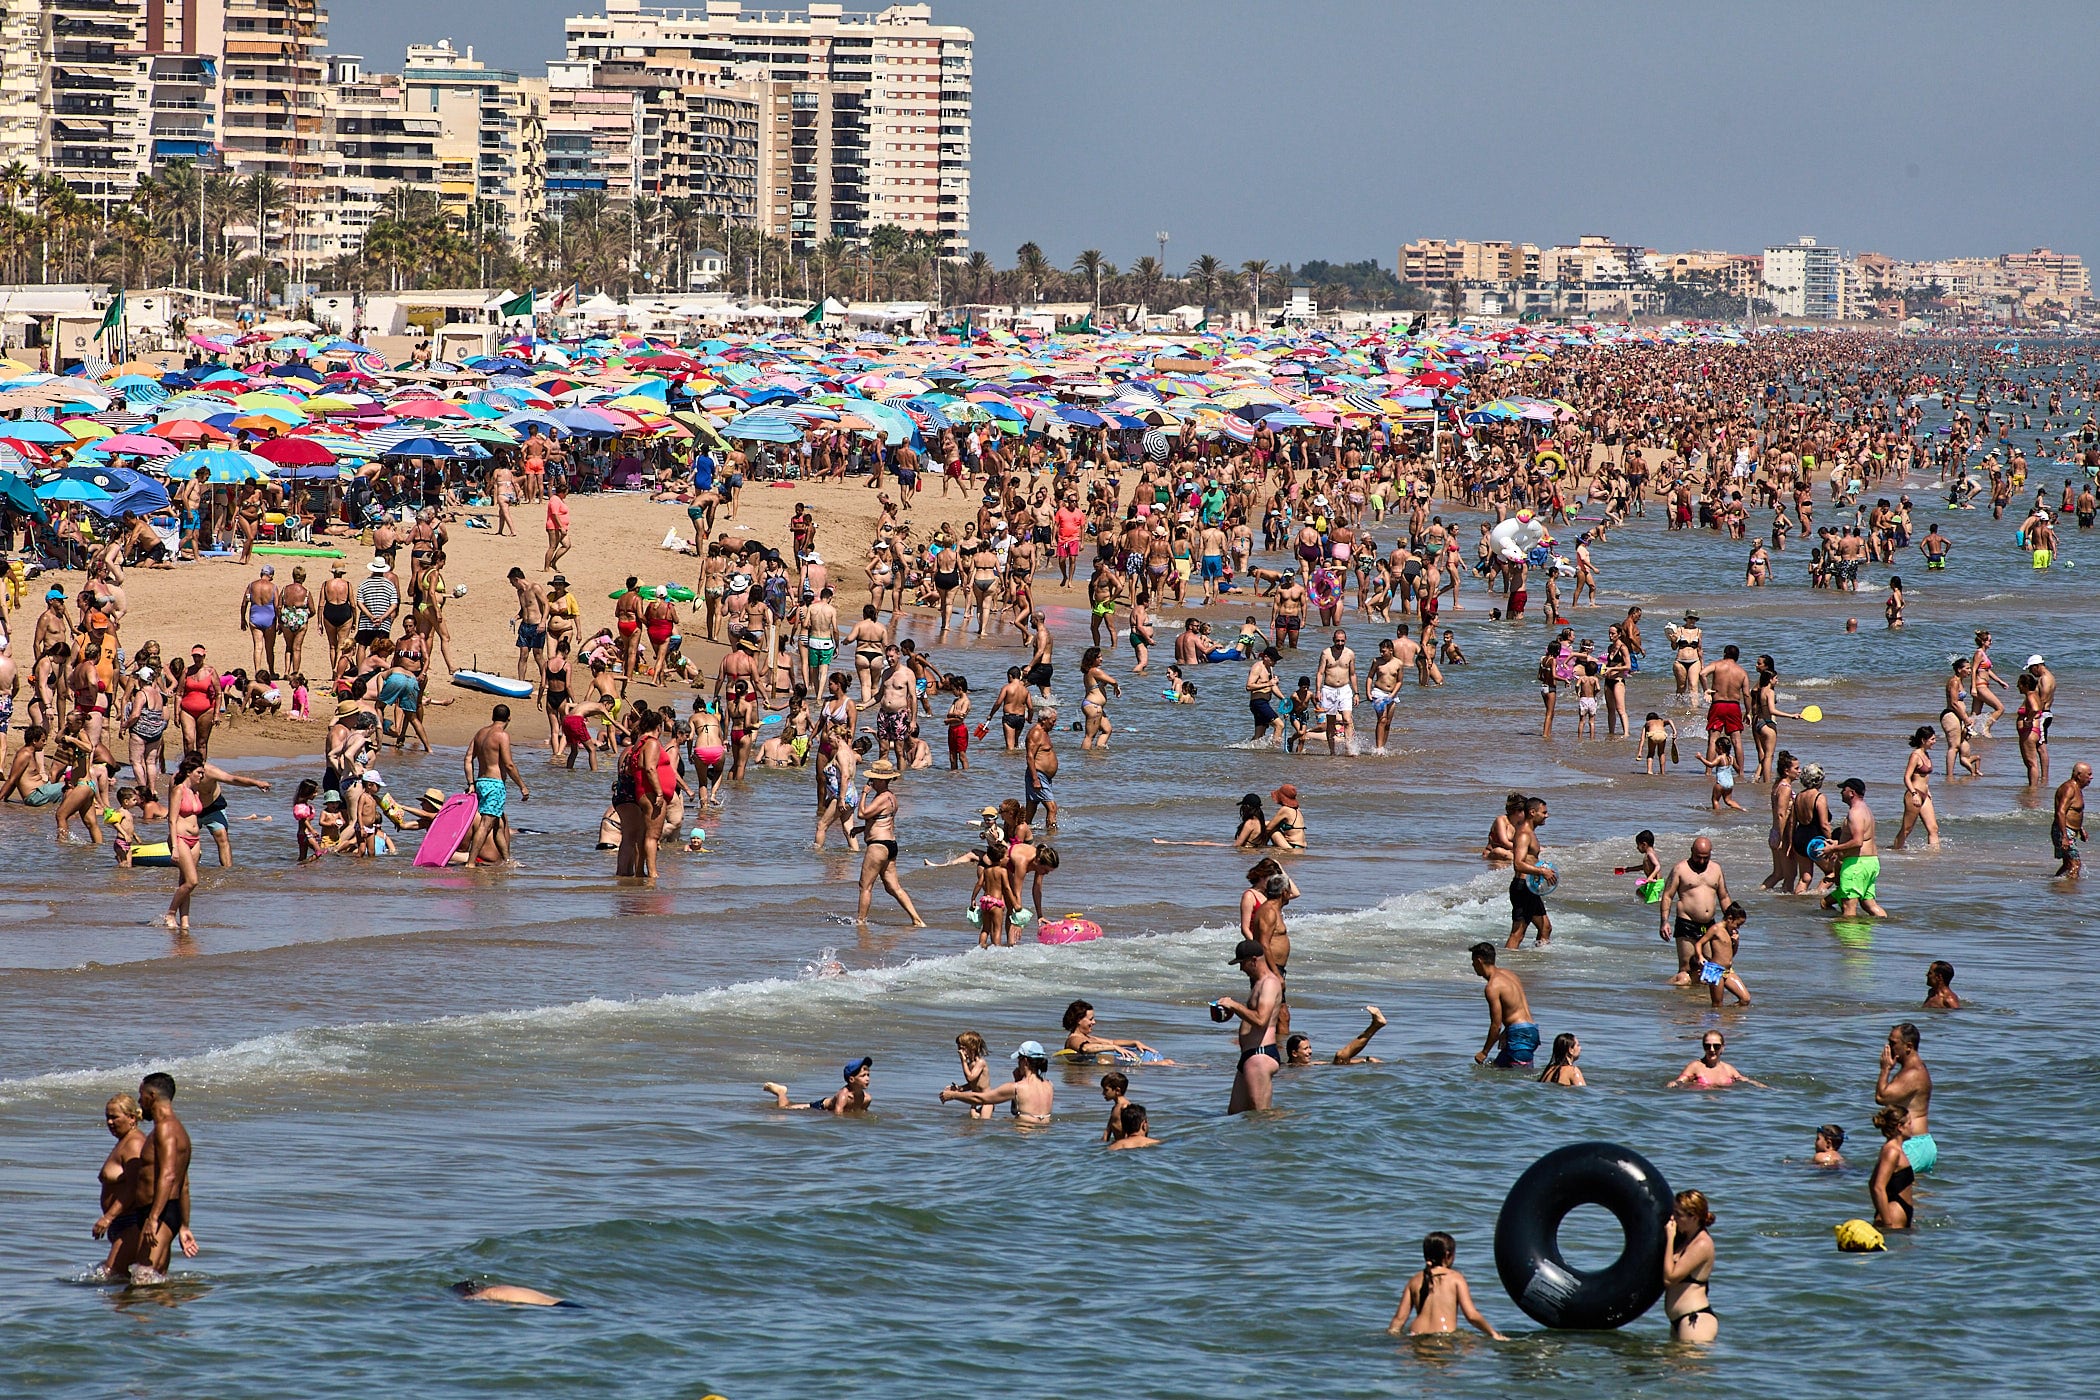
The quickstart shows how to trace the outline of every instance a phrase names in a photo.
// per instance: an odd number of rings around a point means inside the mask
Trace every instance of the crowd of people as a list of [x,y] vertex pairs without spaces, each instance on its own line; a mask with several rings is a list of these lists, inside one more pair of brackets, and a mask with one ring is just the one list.
[[[557,455],[537,434],[491,469],[487,493],[508,530],[512,505],[544,503],[546,552],[511,570],[518,697],[492,707],[461,760],[477,814],[454,859],[497,866],[517,858],[507,801],[531,798],[515,707],[542,711],[548,763],[610,770],[598,840],[621,877],[655,879],[665,858],[700,849],[731,803],[776,801],[753,775],[776,768],[806,775],[817,850],[836,832],[861,857],[855,918],[869,921],[879,889],[914,928],[928,924],[905,884],[903,779],[937,769],[926,724],[945,736],[946,782],[984,788],[970,751],[996,729],[1020,791],[991,794],[974,849],[938,862],[975,867],[968,912],[980,946],[1011,946],[1042,915],[1061,819],[1059,666],[1075,691],[1080,749],[1110,751],[1126,681],[1152,674],[1161,626],[1172,636],[1163,699],[1193,705],[1218,665],[1240,675],[1255,745],[1335,757],[1385,754],[1409,679],[1427,695],[1467,662],[1450,619],[1470,607],[1481,628],[1542,624],[1550,635],[1535,671],[1546,741],[1572,698],[1578,738],[1627,742],[1651,775],[1677,763],[1678,719],[1650,710],[1636,736],[1627,691],[1647,655],[1638,605],[1592,640],[1568,616],[1596,599],[1614,532],[1703,529],[1750,542],[1744,587],[1770,587],[1791,541],[1813,586],[1844,591],[1915,544],[1930,571],[1952,551],[1935,526],[1914,541],[1912,490],[1929,478],[1951,509],[2010,509],[2040,463],[2009,444],[2014,418],[2063,442],[2052,461],[2089,484],[2036,490],[2020,548],[2047,568],[2060,515],[2092,526],[2100,430],[2064,405],[2092,398],[2092,370],[2069,354],[1955,383],[1931,366],[1947,347],[1834,335],[1583,351],[1481,377],[1476,397],[1521,390],[1573,406],[1561,415],[1421,436],[1379,420],[1329,431],[1249,426],[1244,437],[1099,431],[1017,436],[951,425],[919,445],[872,452],[846,432],[816,433],[785,453],[808,481],[866,467],[877,513],[858,576],[825,558],[854,547],[845,530],[799,501],[780,540],[728,528],[753,461],[741,449],[664,464],[645,486],[685,510],[696,537],[690,596],[632,577],[601,618],[589,615],[559,569],[577,545]],[[437,827],[448,793],[397,802],[376,770],[386,745],[427,749],[432,682],[457,674],[448,650],[446,536],[462,507],[442,495],[371,532],[371,558],[280,583],[268,562],[238,584],[248,668],[125,638],[125,542],[95,551],[84,587],[47,583],[20,674],[0,635],[0,796],[53,811],[59,841],[109,828],[119,864],[137,865],[156,825],[176,884],[168,926],[188,930],[204,832],[230,864],[227,788],[273,789],[212,762],[213,740],[242,715],[314,717],[320,770],[294,796],[299,860],[377,856],[397,833]],[[1697,755],[1712,811],[1741,811],[1747,787],[1769,786],[1770,895],[1816,898],[1842,918],[1883,918],[1876,778],[1844,777],[1833,808],[1822,767],[1780,746],[1779,720],[1816,722],[1781,707],[1776,658],[1710,644],[1700,614],[1664,628],[1676,709],[1705,734]],[[1311,843],[1297,784],[1246,795],[1218,842],[1253,854],[1228,963],[1247,980],[1207,1008],[1237,1039],[1227,1113],[1270,1109],[1283,1071],[1316,1064],[1311,1038],[1289,1026],[1291,856]],[[186,1206],[189,1150],[166,1075],[150,1075],[135,1100],[111,1099],[102,1219],[111,1270],[165,1271],[173,1243],[193,1253]],[[1560,871],[1545,856],[1546,799],[1513,792],[1481,853],[1510,874],[1508,937],[1469,948],[1489,1012],[1478,1064],[1530,1072],[1545,1041],[1512,954],[1550,942]],[[1160,1059],[1150,1045],[1100,1036],[1090,1006],[1074,1002],[1062,1052],[1022,1042],[1002,1084],[976,1031],[956,1038],[962,1076],[939,1099],[1036,1127],[1054,1121],[1052,1064],[1099,1065],[1111,1149],[1159,1146],[1129,1076]],[[1714,1005],[1752,1002],[1740,964],[1751,910],[1732,893],[1708,837],[1667,868],[1644,830],[1631,872],[1673,955],[1669,981]],[[1936,748],[1973,775],[2006,708],[1987,630],[1951,666],[1938,720],[1907,735],[1896,848],[1941,840],[1931,790]],[[1873,1092],[1884,1142],[1867,1192],[1877,1227],[1910,1228],[1917,1180],[1937,1163],[1918,1026],[1891,1030]],[[1699,1191],[1681,1192],[1669,1225],[1666,1308],[1678,1339],[1713,1338],[1714,1211]],[[1449,1234],[1432,1233],[1392,1323],[1395,1332],[1495,1331],[1473,1302]],[[2015,673],[2016,729],[2030,787],[2046,787],[2057,677],[2038,653]],[[2090,765],[2054,788],[2050,836],[2059,878],[2078,877]],[[776,1106],[841,1116],[871,1111],[873,1060],[853,1058],[838,1089],[799,1103],[784,1084],[765,1085]],[[1724,1059],[1727,1036],[1710,1029],[1673,1088],[1764,1087]],[[972,684],[970,638],[1015,641],[1027,660]],[[1560,1032],[1539,1081],[1582,1088],[1581,1039]],[[1955,1010],[1952,965],[1933,962],[1927,1007]],[[1386,1020],[1373,1006],[1370,1025],[1325,1063],[1354,1066]],[[1842,1127],[1818,1130],[1816,1164],[1839,1165]],[[1065,598],[1086,623],[1084,642],[1052,621]],[[20,744],[4,748],[16,696],[26,696]],[[1891,582],[1885,624],[1904,626],[1901,582]],[[305,659],[314,624],[328,647],[325,667]],[[1580,523],[1571,551],[1556,551],[1549,530]]]

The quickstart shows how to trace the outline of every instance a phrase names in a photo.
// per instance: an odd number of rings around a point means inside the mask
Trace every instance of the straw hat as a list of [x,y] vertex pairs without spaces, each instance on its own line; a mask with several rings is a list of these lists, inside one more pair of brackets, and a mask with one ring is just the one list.
[[900,777],[901,773],[894,763],[887,759],[881,759],[863,770],[863,777],[870,781],[894,781]]

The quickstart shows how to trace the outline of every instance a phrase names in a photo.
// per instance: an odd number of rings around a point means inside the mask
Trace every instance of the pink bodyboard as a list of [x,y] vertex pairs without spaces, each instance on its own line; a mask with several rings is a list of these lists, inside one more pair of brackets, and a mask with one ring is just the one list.
[[470,829],[477,812],[477,801],[472,793],[462,793],[449,797],[427,829],[414,860],[415,866],[441,868],[447,865]]

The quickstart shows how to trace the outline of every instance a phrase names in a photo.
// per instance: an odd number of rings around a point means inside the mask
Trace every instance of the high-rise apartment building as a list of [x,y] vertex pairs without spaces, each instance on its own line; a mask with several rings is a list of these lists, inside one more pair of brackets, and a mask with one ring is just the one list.
[[326,93],[327,77],[323,34],[328,17],[323,0],[215,0],[223,6],[224,50],[220,87],[220,146],[223,163],[241,179],[266,174],[282,189],[288,216],[266,213],[260,235],[267,255],[299,271],[328,255],[329,236],[322,215],[326,205],[323,160],[327,139]]
[[1398,264],[1400,280],[1421,285],[1441,285],[1456,281],[1518,281],[1540,276],[1540,250],[1536,245],[1500,240],[1459,240],[1423,239],[1408,243],[1400,249]]
[[398,213],[403,196],[411,191],[434,193],[438,190],[436,146],[443,124],[433,113],[411,114],[400,75],[364,73],[360,55],[331,54],[325,106],[328,136],[322,160],[325,194],[319,220],[323,234],[323,256],[330,258],[357,251],[373,221],[390,210]]
[[758,227],[804,251],[831,236],[863,241],[875,226],[890,225],[935,239],[946,252],[961,253],[968,243],[973,35],[964,27],[935,24],[926,4],[893,4],[877,13],[848,13],[837,3],[810,3],[805,13],[744,10],[738,0],[709,0],[700,8],[645,8],[636,0],[605,0],[604,14],[571,18],[565,28],[570,60],[689,60],[720,81],[754,81],[762,88],[755,218]]
[[144,0],[42,0],[40,104],[45,114],[38,151],[41,170],[62,176],[78,196],[107,206],[127,200],[147,160],[147,80],[143,54],[147,23]]
[[1812,237],[1802,237],[1794,244],[1766,247],[1763,260],[1764,294],[1781,316],[1816,319],[1839,319],[1844,313],[1847,272],[1842,254],[1836,247],[1821,245]]
[[509,70],[495,69],[474,58],[471,45],[462,54],[446,39],[408,47],[402,79],[411,114],[436,116],[442,126],[437,145],[440,184],[447,209],[459,220],[487,218],[498,225],[515,248],[521,248],[544,208],[544,191],[547,83]]
[[19,0],[0,0],[0,168],[18,166],[33,173],[41,168],[43,54],[41,4]]
[[[550,84],[561,74],[561,82],[638,95],[642,103],[637,192],[662,201],[689,201],[699,214],[751,221],[757,206],[758,138],[763,85],[757,81],[724,82],[710,76],[708,66],[686,59],[622,60],[580,60],[550,66]],[[625,191],[608,191],[615,198]]]

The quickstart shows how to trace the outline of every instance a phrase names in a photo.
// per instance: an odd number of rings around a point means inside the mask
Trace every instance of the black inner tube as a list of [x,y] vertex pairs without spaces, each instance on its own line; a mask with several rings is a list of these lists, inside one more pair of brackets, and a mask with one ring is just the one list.
[[[1664,1230],[1674,1199],[1659,1171],[1641,1155],[1616,1143],[1584,1142],[1559,1148],[1534,1163],[1512,1186],[1498,1218],[1495,1236],[1495,1264],[1506,1291],[1524,1313],[1548,1328],[1598,1331],[1620,1327],[1644,1314],[1663,1293]],[[1569,1267],[1559,1249],[1560,1224],[1571,1211],[1583,1205],[1602,1206],[1618,1220],[1626,1238],[1617,1260],[1598,1271]]]

